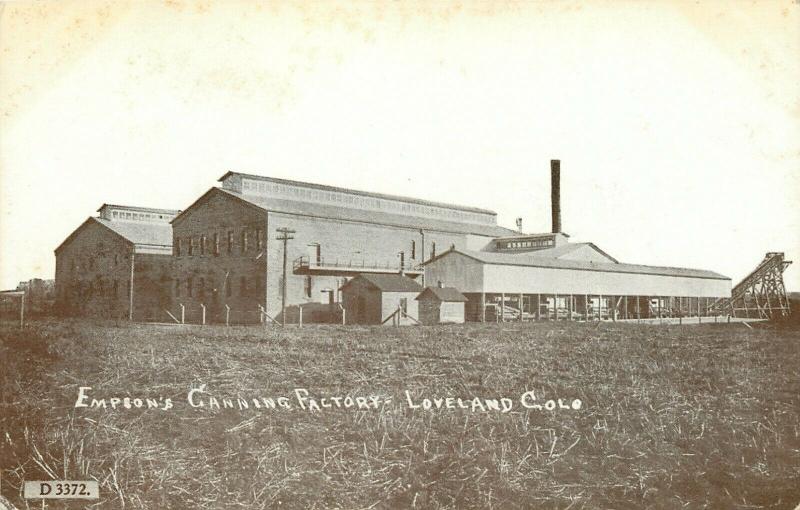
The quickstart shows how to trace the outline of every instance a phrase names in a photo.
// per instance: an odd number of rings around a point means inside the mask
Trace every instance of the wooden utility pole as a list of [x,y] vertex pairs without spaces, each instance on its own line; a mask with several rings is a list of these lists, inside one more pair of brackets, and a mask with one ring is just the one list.
[[[420,229],[419,232],[421,236],[421,260],[423,264],[425,261],[425,233],[423,229]],[[423,267],[423,272],[421,276],[421,282],[424,289],[425,286],[425,278],[424,269]]]
[[285,327],[286,321],[286,304],[287,282],[287,245],[288,241],[295,238],[291,234],[297,233],[296,231],[284,227],[276,229],[279,234],[276,239],[283,242],[283,268],[282,291],[282,310],[281,314],[282,318],[282,323]]
[[134,260],[135,254],[132,248],[130,255],[130,268],[129,301],[129,321],[133,321],[134,311],[134,270],[135,264]]

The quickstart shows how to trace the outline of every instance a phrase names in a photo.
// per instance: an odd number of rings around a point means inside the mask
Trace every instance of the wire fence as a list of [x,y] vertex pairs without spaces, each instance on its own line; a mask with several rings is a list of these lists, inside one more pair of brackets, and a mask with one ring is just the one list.
[[268,313],[260,303],[251,308],[245,309],[231,307],[227,305],[217,306],[210,306],[203,304],[187,304],[179,303],[169,309],[163,309],[163,316],[156,321],[172,322],[178,324],[195,324],[252,325],[256,324],[273,325],[299,325],[311,323],[324,323],[345,324],[345,310],[338,304],[323,304],[310,303],[287,307],[285,311],[280,311],[274,314]]

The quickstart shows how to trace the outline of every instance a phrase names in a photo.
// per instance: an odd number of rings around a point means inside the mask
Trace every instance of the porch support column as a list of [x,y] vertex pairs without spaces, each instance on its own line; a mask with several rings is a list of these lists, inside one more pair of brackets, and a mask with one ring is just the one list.
[[598,317],[598,321],[602,321],[603,295],[599,295]]
[[585,294],[584,297],[585,301],[584,302],[584,310],[585,314],[584,315],[587,322],[590,320],[589,313],[589,301],[588,294]]
[[557,321],[559,320],[558,315],[558,294],[554,294],[554,303],[553,307],[554,311],[554,320]]
[[571,293],[569,296],[568,313],[568,321],[572,321],[573,319],[574,303],[574,297]]

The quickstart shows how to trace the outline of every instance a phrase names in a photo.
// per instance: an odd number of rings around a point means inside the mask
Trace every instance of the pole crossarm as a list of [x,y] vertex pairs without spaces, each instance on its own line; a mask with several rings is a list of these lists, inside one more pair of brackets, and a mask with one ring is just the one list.
[[284,227],[275,229],[279,234],[276,239],[283,242],[283,266],[282,289],[282,310],[281,315],[282,321],[282,325],[286,325],[286,304],[287,282],[287,245],[288,241],[294,239],[293,234],[297,231]]

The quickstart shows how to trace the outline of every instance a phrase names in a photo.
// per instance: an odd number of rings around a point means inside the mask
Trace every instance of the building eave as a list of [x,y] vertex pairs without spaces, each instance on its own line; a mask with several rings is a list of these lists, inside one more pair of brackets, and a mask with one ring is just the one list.
[[470,212],[497,216],[497,212],[487,209],[462,205],[433,201],[411,197],[359,190],[314,183],[265,176],[238,172],[229,171],[217,180],[222,181],[235,174],[244,178],[315,189],[323,191],[346,193],[368,197],[412,203],[429,206],[447,208],[466,212]]
[[73,240],[75,236],[89,224],[94,222],[121,239],[131,247],[136,246],[133,242],[124,236],[109,227],[94,217],[89,217],[71,233],[54,251],[56,255],[71,241]]
[[[674,278],[686,278],[712,280],[731,281],[731,278],[711,271],[706,275],[674,274],[668,274],[662,270],[666,269],[673,269],[703,271],[689,268],[670,268],[619,263],[613,264],[608,264],[608,268],[598,266],[592,267],[572,267],[568,265],[560,266],[553,264],[536,263],[536,261],[529,260],[524,263],[512,260],[504,261],[487,260],[452,248],[435,258],[425,262],[421,265],[426,265],[452,253],[456,253],[485,265],[523,267],[529,267],[541,269],[566,270],[640,275],[659,276]],[[635,266],[643,269],[638,272],[617,266]],[[561,259],[552,259],[558,261]]]
[[168,223],[174,224],[185,215],[208,199],[215,193],[220,193],[224,196],[235,199],[246,205],[259,211],[266,213],[267,209],[259,206],[245,199],[233,192],[219,187],[212,187],[197,199]]

